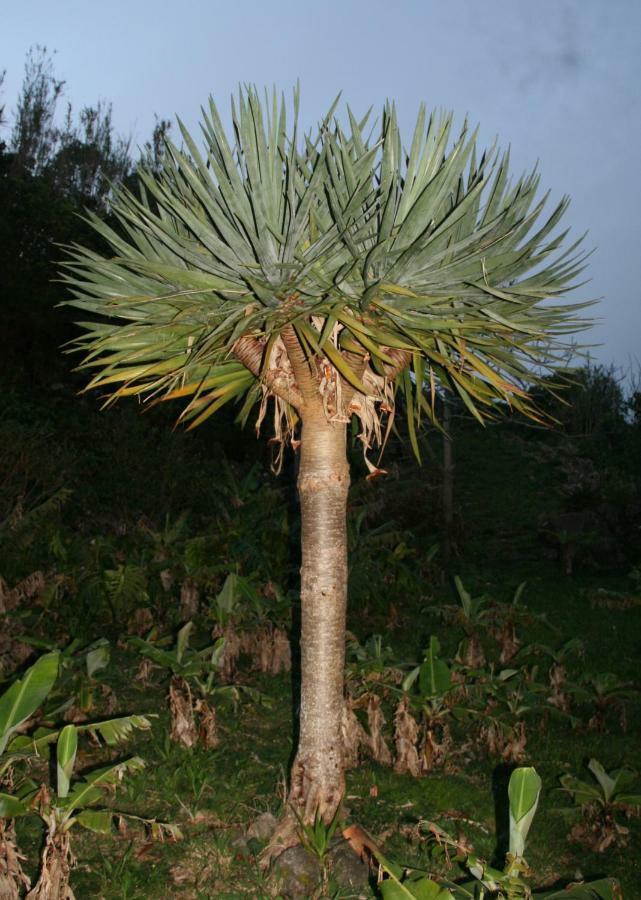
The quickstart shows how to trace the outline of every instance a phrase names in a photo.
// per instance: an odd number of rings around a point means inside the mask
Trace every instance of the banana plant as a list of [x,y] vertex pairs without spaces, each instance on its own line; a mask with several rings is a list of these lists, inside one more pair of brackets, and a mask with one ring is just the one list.
[[140,771],[144,766],[143,760],[137,756],[97,770],[78,780],[73,780],[78,744],[78,731],[75,725],[69,724],[63,728],[58,737],[56,748],[57,767],[54,792],[43,786],[35,793],[22,799],[23,815],[35,811],[45,824],[47,831],[41,861],[38,881],[27,896],[29,900],[44,900],[49,897],[64,897],[73,896],[69,887],[69,878],[74,862],[71,847],[70,831],[75,824],[94,832],[105,834],[111,831],[115,810],[95,807],[116,786],[121,782],[126,774]]
[[612,879],[605,878],[594,882],[571,885],[561,890],[533,891],[526,878],[530,871],[524,856],[527,839],[537,810],[541,789],[541,780],[533,767],[522,767],[514,770],[511,776],[508,789],[510,827],[509,848],[503,870],[492,868],[476,856],[458,857],[458,861],[463,863],[472,877],[471,881],[457,883],[447,880],[438,882],[417,871],[406,873],[397,865],[389,862],[381,854],[377,854],[377,860],[385,877],[378,885],[383,900],[481,900],[515,900],[533,897],[550,900],[616,900],[620,893],[617,883]]
[[466,589],[460,577],[456,574],[454,581],[459,603],[441,605],[434,609],[435,614],[449,623],[455,623],[460,625],[468,635],[485,626],[490,615],[491,598],[486,593],[473,598],[471,593]]
[[[419,772],[425,772],[446,762],[452,749],[453,741],[450,729],[450,718],[463,719],[470,713],[465,692],[460,682],[454,681],[452,668],[440,657],[440,644],[436,636],[431,636],[422,663],[412,669],[402,682],[401,691],[403,695],[395,714],[397,753],[408,739],[412,744],[412,733],[418,732],[417,748],[419,755],[417,764]],[[407,718],[408,703],[420,712],[422,721],[419,728]],[[415,773],[415,762],[412,750],[407,760],[408,770]]]
[[382,683],[388,682],[397,683],[402,676],[402,668],[403,664],[396,660],[392,648],[384,643],[384,637],[379,634],[371,635],[362,645],[355,636],[350,634],[346,647],[347,657],[346,681],[348,686],[357,692],[362,686],[367,691],[373,682]]
[[[13,861],[13,867],[6,873],[16,898],[21,887],[28,886],[29,880],[21,869],[19,862],[20,856],[15,840],[13,820],[19,817],[41,814],[51,798],[45,785],[40,788],[19,769],[22,763],[47,754],[52,744],[57,743],[57,793],[60,798],[72,797],[66,805],[68,822],[74,810],[79,810],[77,818],[85,824],[90,821],[89,811],[83,812],[81,801],[89,803],[89,794],[81,794],[80,789],[70,792],[71,777],[76,756],[78,734],[88,732],[112,746],[124,740],[134,728],[150,728],[149,720],[142,716],[124,717],[78,727],[69,725],[61,730],[39,728],[32,735],[21,733],[28,728],[29,721],[41,707],[51,692],[59,675],[62,654],[58,651],[52,651],[42,656],[0,696],[0,845],[0,857]],[[46,893],[48,881],[41,881],[27,896],[34,898],[64,895]],[[69,860],[67,853],[59,871],[64,872]],[[89,669],[101,659],[97,655],[88,665]],[[94,773],[90,778],[92,784],[99,776]],[[47,859],[55,852],[52,848]]]
[[170,739],[189,749],[200,741],[207,748],[215,748],[219,742],[216,721],[216,711],[212,704],[213,697],[238,703],[241,692],[254,699],[263,699],[259,692],[247,687],[233,684],[220,684],[220,671],[225,645],[225,637],[218,638],[214,644],[197,651],[188,646],[194,622],[188,622],[179,630],[174,648],[165,649],[165,645],[172,639],[162,639],[156,642],[135,637],[130,637],[130,644],[138,649],[142,655],[157,665],[169,669],[172,673],[169,689],[169,704],[171,715]]
[[60,658],[60,652],[54,651],[41,656],[25,673],[21,679],[17,679],[0,698],[0,755],[4,753],[10,740],[20,727],[32,717],[47,697],[58,677]]
[[597,759],[591,758],[587,767],[593,777],[593,781],[587,781],[570,774],[563,775],[560,780],[563,790],[573,799],[574,808],[559,810],[563,814],[571,817],[573,813],[580,813],[583,821],[573,827],[570,837],[588,846],[597,852],[603,852],[611,846],[623,846],[627,845],[629,829],[617,818],[622,814],[628,817],[639,813],[641,806],[641,795],[638,791],[639,780],[637,772],[627,768],[618,768],[608,772]]
[[588,723],[588,727],[595,730],[605,730],[608,713],[616,709],[620,715],[622,728],[626,727],[625,716],[626,702],[638,694],[638,690],[631,682],[622,682],[615,673],[608,672],[584,675],[579,684],[572,687],[572,692],[580,702],[595,706],[595,711]]
[[[6,778],[7,772],[22,760],[47,755],[51,745],[57,742],[61,734],[59,729],[41,727],[29,734],[23,733],[29,720],[43,704],[53,688],[59,673],[61,653],[55,651],[43,655],[26,671],[22,678],[16,679],[0,698],[0,785]],[[147,716],[131,715],[98,722],[88,723],[75,727],[77,734],[89,733],[95,740],[100,739],[109,746],[115,746],[128,738],[134,729],[148,729],[152,726]],[[0,816],[11,816],[5,810],[12,806],[12,799],[9,795],[0,793]]]
[[569,794],[577,805],[582,806],[587,803],[595,803],[604,809],[622,808],[637,806],[641,806],[641,793],[634,793],[629,790],[638,780],[638,774],[629,768],[620,768],[607,772],[601,763],[596,759],[592,758],[589,762],[587,767],[594,777],[594,781],[590,782],[585,781],[569,774],[562,776],[560,780],[564,790]]
[[79,719],[85,717],[94,710],[96,692],[101,686],[104,693],[111,694],[110,690],[105,684],[101,685],[96,675],[108,667],[111,657],[111,646],[109,640],[103,637],[83,646],[79,638],[74,639],[63,649],[56,651],[55,642],[39,637],[24,635],[19,639],[37,649],[59,652],[60,687],[68,689],[73,695],[73,699],[69,699],[54,710],[47,710],[48,717],[52,717],[56,714],[71,707]]
[[196,688],[201,697],[211,697],[216,696],[237,702],[241,692],[255,699],[263,699],[259,692],[245,686],[230,684],[220,684],[218,677],[225,649],[225,637],[219,637],[214,643],[201,650],[194,650],[189,645],[194,623],[190,621],[179,630],[173,648],[164,648],[172,641],[170,637],[157,640],[144,639],[137,637],[130,637],[129,642],[133,647],[137,648],[142,655],[158,666],[169,669],[175,679],[181,679],[188,682]]
[[212,645],[197,651],[189,646],[194,624],[192,620],[179,629],[174,647],[167,647],[172,638],[164,638],[156,641],[133,636],[129,638],[130,645],[134,647],[145,657],[158,666],[170,669],[174,676],[194,680],[204,693],[211,692],[224,649],[224,638],[220,638]]
[[231,624],[237,625],[260,614],[261,600],[256,584],[250,579],[234,573],[229,573],[226,578],[220,591],[210,602],[210,615],[219,627],[224,628]]
[[440,643],[435,636],[431,636],[428,645],[423,662],[411,670],[404,680],[402,686],[404,691],[409,691],[414,684],[418,682],[418,690],[422,698],[428,701],[441,701],[452,688],[452,671],[445,661],[440,658]]

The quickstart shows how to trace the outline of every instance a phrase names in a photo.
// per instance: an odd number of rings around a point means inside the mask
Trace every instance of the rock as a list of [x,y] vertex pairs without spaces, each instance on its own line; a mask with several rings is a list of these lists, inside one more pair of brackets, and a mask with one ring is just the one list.
[[251,851],[248,844],[248,839],[240,828],[233,828],[229,835],[230,840],[229,845],[231,849],[235,852],[235,855],[243,858],[251,856]]
[[296,846],[285,851],[274,861],[273,872],[280,891],[283,895],[291,900],[309,900],[322,879],[322,865],[319,859],[300,846]]
[[269,840],[274,832],[278,823],[276,818],[271,812],[265,812],[260,815],[252,822],[247,831],[247,837],[265,841]]
[[368,865],[355,854],[347,842],[340,841],[331,848],[327,856],[332,876],[339,886],[344,888],[361,889],[368,888],[370,881],[370,871]]

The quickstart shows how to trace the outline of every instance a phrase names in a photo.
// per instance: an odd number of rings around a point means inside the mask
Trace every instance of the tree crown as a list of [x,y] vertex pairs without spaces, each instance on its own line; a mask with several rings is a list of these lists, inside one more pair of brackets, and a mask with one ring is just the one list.
[[546,216],[536,171],[511,183],[508,176],[509,153],[479,152],[466,123],[452,142],[452,116],[420,110],[409,151],[404,151],[394,105],[385,105],[378,127],[348,111],[345,125],[335,118],[335,103],[313,134],[299,135],[297,90],[294,94],[292,126],[285,100],[246,87],[232,104],[232,137],[228,138],[213,100],[202,114],[203,152],[181,124],[182,148],[167,140],[162,162],[154,171],[139,170],[140,194],[119,187],[112,202],[113,226],[90,214],[90,222],[111,247],[107,257],[79,247],[70,248],[64,277],[73,294],[72,304],[94,315],[73,347],[85,354],[81,367],[96,371],[88,388],[106,388],[110,399],[133,394],[152,400],[186,398],[180,418],[193,428],[230,400],[242,400],[241,419],[260,401],[259,423],[269,398],[275,399],[277,436],[291,435],[297,418],[319,404],[328,418],[346,422],[354,414],[360,419],[365,447],[381,438],[381,413],[393,413],[396,387],[405,392],[410,438],[416,449],[415,428],[422,416],[434,417],[434,392],[437,384],[457,393],[476,418],[491,416],[501,400],[530,417],[538,414],[525,389],[550,371],[565,348],[564,336],[584,326],[579,313],[586,304],[565,302],[564,295],[574,287],[585,260],[578,241],[563,249],[567,232],[556,229],[569,201],[565,198]]

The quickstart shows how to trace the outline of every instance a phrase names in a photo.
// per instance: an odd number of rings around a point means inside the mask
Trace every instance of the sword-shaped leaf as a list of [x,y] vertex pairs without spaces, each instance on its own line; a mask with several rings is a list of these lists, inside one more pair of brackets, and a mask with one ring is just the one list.
[[58,676],[59,658],[59,652],[51,652],[42,656],[29,668],[21,679],[17,679],[0,698],[0,754],[4,751],[9,740],[19,726],[32,716],[40,706],[51,690]]

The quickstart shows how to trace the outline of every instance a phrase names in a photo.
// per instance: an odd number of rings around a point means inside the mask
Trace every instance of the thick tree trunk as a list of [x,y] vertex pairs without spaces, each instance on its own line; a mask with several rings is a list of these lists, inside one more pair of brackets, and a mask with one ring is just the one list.
[[346,429],[344,424],[328,422],[322,410],[304,416],[301,440],[301,456],[298,480],[302,530],[301,603],[301,695],[299,745],[291,776],[290,802],[304,821],[312,821],[318,812],[328,822],[340,804],[344,789],[344,767],[341,725],[343,702],[346,604],[347,596],[347,546],[346,509],[349,484],[349,470],[346,455]]
[[328,823],[341,804],[345,786],[342,731],[347,585],[347,537],[346,514],[349,480],[349,469],[346,454],[346,429],[344,423],[327,421],[320,403],[317,409],[307,409],[303,415],[298,482],[302,527],[301,606],[301,696],[299,744],[291,772],[290,787],[285,815],[263,856],[264,863],[299,841],[300,822],[312,823],[318,814]]

